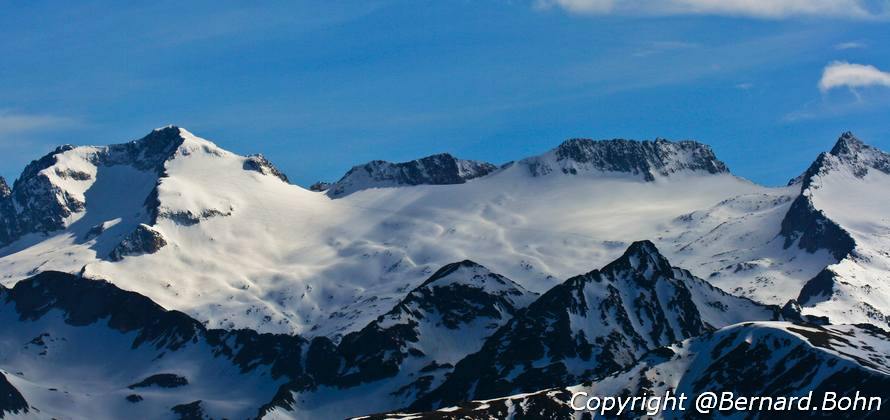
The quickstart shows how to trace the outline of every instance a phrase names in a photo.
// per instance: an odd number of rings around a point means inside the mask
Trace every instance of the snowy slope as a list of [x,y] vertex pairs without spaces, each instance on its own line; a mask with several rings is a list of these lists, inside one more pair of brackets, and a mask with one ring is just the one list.
[[724,289],[766,303],[781,305],[799,295],[803,284],[840,259],[828,250],[786,246],[780,230],[800,187],[765,188],[731,175],[708,147],[694,142],[655,142],[571,140],[546,153],[508,165],[484,176],[452,159],[460,183],[425,185],[438,178],[427,171],[405,173],[421,176],[397,188],[361,188],[337,199],[292,185],[265,158],[238,156],[178,128],[168,127],[135,142],[109,147],[64,147],[29,166],[0,207],[11,205],[17,239],[0,249],[0,282],[8,286],[39,271],[53,269],[104,279],[153,299],[166,308],[182,310],[214,328],[252,328],[257,330],[339,338],[364,326],[385,312],[439,268],[455,261],[471,259],[535,292],[543,292],[572,275],[612,261],[634,240],[651,239],[672,262]]
[[[583,419],[590,414],[571,409],[570,400],[573,393],[582,391],[591,396],[646,395],[664,395],[669,390],[675,395],[683,393],[692,398],[706,391],[716,392],[731,391],[736,395],[774,397],[803,396],[814,390],[814,400],[820,399],[824,391],[836,392],[838,396],[853,396],[857,391],[886,400],[890,395],[890,364],[885,357],[890,351],[890,334],[872,326],[841,325],[820,327],[779,322],[759,322],[734,325],[714,333],[655,350],[634,366],[622,372],[576,386],[561,387],[495,399],[469,402],[423,414],[394,413],[361,417],[368,420],[422,418],[457,419],[524,418]],[[850,411],[832,411],[831,418],[882,418],[883,411]],[[647,418],[687,418],[695,412],[668,411]],[[748,413],[750,418],[772,418],[774,412]],[[629,414],[628,418],[642,418],[645,413],[637,411]]]

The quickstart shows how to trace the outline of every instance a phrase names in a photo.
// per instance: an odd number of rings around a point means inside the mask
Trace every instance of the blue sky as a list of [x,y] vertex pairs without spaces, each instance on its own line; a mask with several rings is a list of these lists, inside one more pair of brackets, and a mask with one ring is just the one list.
[[890,151],[890,23],[887,0],[729,0],[721,3],[710,0],[470,0],[448,1],[262,2],[156,2],[121,9],[118,2],[5,2],[0,7],[0,173],[12,181],[26,164],[60,144],[110,144],[139,138],[153,128],[173,123],[241,154],[263,152],[298,184],[338,179],[350,166],[373,159],[406,160],[446,150],[460,157],[500,163],[546,151],[569,137],[695,139],[710,144],[735,173],[763,184],[778,185],[799,174],[820,151],[827,150],[842,131],[851,130],[867,142]]

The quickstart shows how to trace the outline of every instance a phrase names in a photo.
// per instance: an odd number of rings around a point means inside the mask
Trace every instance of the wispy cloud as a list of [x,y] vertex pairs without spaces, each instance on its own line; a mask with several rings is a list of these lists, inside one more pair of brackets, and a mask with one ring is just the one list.
[[700,44],[683,41],[655,41],[649,43],[644,47],[632,53],[633,56],[638,57],[645,57],[660,53],[696,48],[700,47]]
[[39,156],[58,142],[50,139],[61,130],[80,129],[87,126],[81,119],[49,114],[39,114],[18,112],[7,109],[0,109],[0,157],[0,175],[12,180],[27,162]]
[[881,86],[890,87],[890,73],[879,70],[876,66],[851,63],[839,61],[836,61],[829,64],[824,68],[823,73],[818,85],[820,90],[824,92],[840,87],[857,88],[876,86]]
[[835,47],[836,50],[865,49],[867,46],[865,43],[857,41],[851,41],[849,42],[845,42],[836,44]]
[[736,88],[740,90],[749,90],[753,88],[754,84],[749,82],[745,82],[743,83],[739,83],[735,85],[735,89]]
[[4,110],[0,109],[0,136],[30,132],[70,128],[82,125],[82,122],[75,118],[58,116],[46,114],[36,114],[18,113],[8,110]]
[[607,14],[646,15],[696,14],[709,15],[740,16],[757,18],[778,19],[799,16],[815,16],[866,19],[890,18],[890,5],[886,2],[876,2],[868,0],[536,0],[535,5],[539,8],[559,7],[571,13],[598,15]]

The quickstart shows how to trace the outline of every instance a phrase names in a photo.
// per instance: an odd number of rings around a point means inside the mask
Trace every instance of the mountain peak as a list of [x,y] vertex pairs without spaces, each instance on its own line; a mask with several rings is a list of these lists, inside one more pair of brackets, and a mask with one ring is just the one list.
[[161,154],[169,155],[179,146],[181,145],[184,139],[182,132],[184,130],[172,125],[155,129],[145,136],[131,143],[142,151],[143,157],[150,156],[155,156]]
[[850,131],[846,131],[840,136],[832,149],[831,148],[830,154],[837,156],[852,155],[861,151],[866,145]]
[[376,160],[354,167],[328,189],[327,194],[335,199],[364,189],[393,187],[400,186],[462,184],[469,180],[483,176],[495,171],[498,166],[485,162],[459,159],[447,153],[441,153],[410,161],[396,163],[380,160]]
[[529,293],[520,285],[505,277],[493,272],[484,266],[470,260],[463,261],[446,264],[415,289],[415,291],[430,290],[436,288],[445,288],[458,287],[485,290],[488,294],[497,295],[519,296]]
[[829,152],[820,154],[803,175],[792,180],[791,184],[803,181],[803,188],[809,187],[814,177],[818,175],[824,175],[837,168],[848,168],[858,178],[863,178],[872,169],[885,173],[890,175],[890,154],[865,143],[849,131],[842,134]]
[[556,148],[544,155],[523,160],[533,176],[542,176],[554,172],[561,172],[567,175],[576,175],[590,172],[625,173],[642,177],[647,181],[654,181],[656,175],[667,176],[680,171],[694,171],[715,174],[730,172],[725,164],[717,158],[709,146],[690,140],[674,142],[659,138],[654,141],[642,141],[622,139],[598,140],[579,138],[573,138],[563,142]]
[[605,267],[602,271],[623,271],[630,270],[642,274],[646,279],[654,278],[655,274],[671,275],[673,270],[669,261],[663,256],[652,242],[648,240],[640,240],[632,243],[626,250],[622,256]]
[[426,280],[419,288],[426,286],[449,276],[461,268],[474,269],[480,269],[488,271],[485,267],[470,260],[464,260],[459,262],[450,263],[442,267]]

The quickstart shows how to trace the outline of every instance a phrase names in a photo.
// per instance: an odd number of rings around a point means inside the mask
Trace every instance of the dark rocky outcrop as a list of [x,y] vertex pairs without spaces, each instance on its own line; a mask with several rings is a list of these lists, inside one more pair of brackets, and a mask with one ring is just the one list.
[[483,176],[495,171],[497,166],[484,162],[458,159],[447,153],[442,153],[407,162],[394,163],[378,160],[354,167],[326,191],[330,197],[341,197],[363,189],[379,187],[461,184],[469,180]]
[[322,192],[326,191],[331,188],[332,184],[329,182],[322,181],[318,181],[309,186],[308,189],[311,191],[318,192]]
[[141,381],[128,386],[129,389],[146,388],[156,386],[162,388],[174,388],[188,385],[188,380],[184,377],[170,373],[161,373],[159,374],[151,375]]
[[15,239],[17,232],[17,228],[15,220],[15,210],[12,198],[12,191],[9,187],[4,178],[0,176],[0,248]]
[[815,208],[809,195],[800,194],[793,202],[782,222],[780,233],[785,239],[783,246],[787,249],[796,243],[798,247],[812,253],[822,249],[829,251],[836,259],[840,260],[847,256],[853,250],[855,243],[851,236],[836,223],[828,218],[822,211]]
[[153,228],[145,224],[140,224],[135,230],[125,237],[111,253],[109,258],[113,261],[120,261],[126,256],[134,256],[146,254],[153,254],[168,244],[161,233]]
[[836,279],[836,274],[827,269],[823,269],[813,278],[808,281],[800,291],[797,301],[802,305],[810,305],[830,298],[834,291],[834,286]]
[[29,407],[27,402],[22,395],[6,378],[4,374],[0,371],[0,419],[4,418],[6,414],[27,414],[29,411]]
[[266,175],[275,176],[285,183],[289,183],[287,176],[276,167],[266,158],[261,154],[255,154],[247,157],[244,162],[243,167],[244,170],[254,171]]
[[651,141],[640,141],[619,139],[607,140],[571,139],[564,142],[550,153],[542,156],[526,159],[520,162],[526,165],[533,176],[540,176],[555,172],[573,175],[591,171],[625,173],[642,176],[646,181],[653,181],[656,175],[668,176],[679,171],[699,171],[711,174],[728,173],[728,169],[722,161],[718,160],[709,146],[693,141],[672,142],[662,139]]
[[11,190],[6,181],[1,175],[0,178],[0,200],[8,199],[11,195]]
[[198,400],[190,403],[177,405],[171,408],[171,411],[177,415],[179,420],[205,420],[207,417],[202,406],[202,401]]

